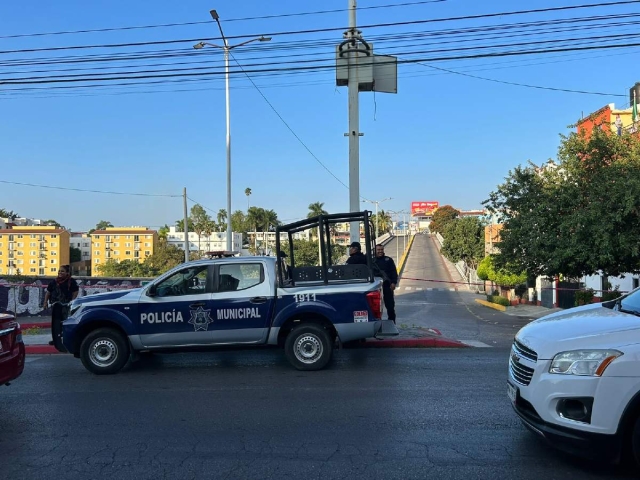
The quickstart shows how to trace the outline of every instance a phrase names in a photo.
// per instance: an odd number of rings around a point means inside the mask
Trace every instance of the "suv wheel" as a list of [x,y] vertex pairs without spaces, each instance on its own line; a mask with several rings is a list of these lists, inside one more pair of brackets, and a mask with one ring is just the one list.
[[93,373],[98,375],[107,374],[114,374],[121,370],[129,360],[130,352],[130,348],[127,339],[117,330],[110,328],[101,328],[91,332],[83,339],[80,349],[80,355],[82,362],[86,369]]
[[331,336],[322,326],[315,324],[303,324],[294,328],[289,334],[286,339],[285,346],[285,354],[290,363],[298,370],[319,370],[325,367],[331,358],[333,348]]

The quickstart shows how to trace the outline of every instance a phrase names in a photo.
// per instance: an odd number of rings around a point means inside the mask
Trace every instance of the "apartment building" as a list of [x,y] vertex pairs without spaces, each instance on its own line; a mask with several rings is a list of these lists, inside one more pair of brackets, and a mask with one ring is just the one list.
[[[222,251],[226,250],[226,240],[227,236],[226,232],[212,232],[210,236],[204,234],[199,237],[197,233],[193,232],[189,232],[188,238],[189,248],[190,252],[195,252],[199,251],[203,253],[214,251]],[[184,250],[185,233],[177,230],[175,226],[171,226],[167,235],[167,243]],[[239,251],[242,247],[242,233],[232,232],[232,250]]]
[[59,266],[69,264],[70,256],[70,235],[68,231],[52,226],[16,226],[9,229],[0,229],[0,275],[51,276],[56,276]]
[[91,271],[93,276],[102,276],[98,268],[99,265],[112,261],[121,262],[119,261],[128,260],[142,262],[156,251],[158,240],[158,232],[144,227],[111,227],[104,230],[97,230],[91,233],[92,255],[92,267]]

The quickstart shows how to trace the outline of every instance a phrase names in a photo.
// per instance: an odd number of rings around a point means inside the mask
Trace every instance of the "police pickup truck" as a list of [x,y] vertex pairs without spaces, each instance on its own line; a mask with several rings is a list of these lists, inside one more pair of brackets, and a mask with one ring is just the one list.
[[[69,318],[63,324],[63,343],[67,350],[82,361],[85,368],[96,374],[113,374],[119,371],[139,352],[187,350],[196,347],[277,345],[284,348],[286,357],[294,367],[300,370],[316,370],[324,368],[330,360],[335,343],[399,334],[392,321],[382,319],[381,280],[375,276],[373,259],[367,254],[368,265],[345,265],[330,240],[330,223],[358,221],[369,227],[364,229],[369,252],[373,252],[369,211],[322,216],[278,228],[276,238],[277,257],[225,257],[188,262],[174,268],[141,288],[79,297],[71,305]],[[327,234],[319,236],[319,265],[296,266],[294,234],[308,228]],[[280,249],[280,233],[288,235],[289,256]]]

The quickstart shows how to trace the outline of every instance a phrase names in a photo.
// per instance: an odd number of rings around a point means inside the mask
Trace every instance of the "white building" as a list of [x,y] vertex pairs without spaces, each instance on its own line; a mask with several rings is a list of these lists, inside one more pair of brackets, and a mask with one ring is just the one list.
[[81,261],[91,261],[91,239],[88,233],[84,232],[71,232],[70,237],[70,247],[75,247],[81,251]]
[[[189,232],[188,238],[189,246],[189,251],[200,252],[205,253],[215,251],[223,251],[227,250],[226,244],[227,236],[227,232],[213,232],[210,236],[204,235],[199,236],[194,232]],[[185,232],[176,231],[176,227],[170,227],[167,237],[167,243],[175,246],[184,250]],[[240,251],[242,247],[242,233],[232,233],[232,251]]]

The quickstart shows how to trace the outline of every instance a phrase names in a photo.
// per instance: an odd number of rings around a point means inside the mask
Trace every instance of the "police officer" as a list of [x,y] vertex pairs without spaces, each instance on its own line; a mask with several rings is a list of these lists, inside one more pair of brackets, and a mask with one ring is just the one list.
[[376,245],[376,255],[375,262],[383,279],[383,295],[385,307],[388,313],[388,320],[396,321],[395,307],[394,292],[398,278],[396,266],[392,258],[385,256],[384,247],[383,245]]
[[359,242],[352,242],[349,247],[349,251],[350,257],[346,260],[346,264],[360,264],[367,265],[367,259],[365,255],[361,251],[361,246]]

